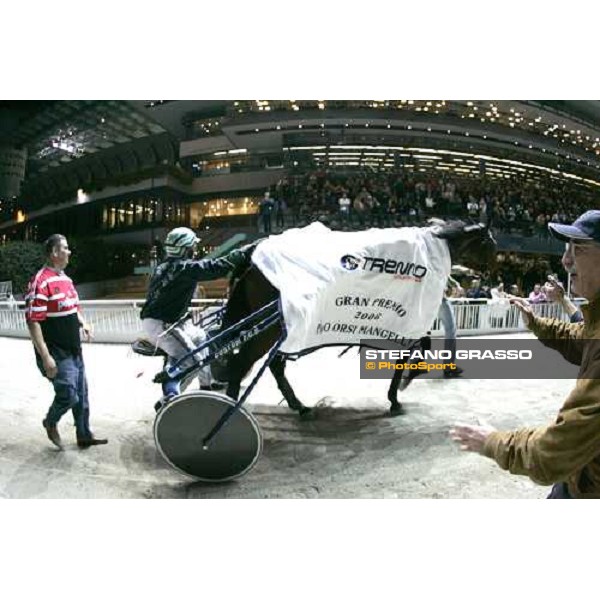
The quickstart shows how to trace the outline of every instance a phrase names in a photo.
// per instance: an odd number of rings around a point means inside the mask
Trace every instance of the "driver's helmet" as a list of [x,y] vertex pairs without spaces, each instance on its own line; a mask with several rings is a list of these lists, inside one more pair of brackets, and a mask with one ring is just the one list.
[[183,257],[186,253],[186,251],[194,247],[196,243],[200,241],[194,232],[194,231],[186,227],[179,227],[170,231],[166,237],[164,245],[167,257]]

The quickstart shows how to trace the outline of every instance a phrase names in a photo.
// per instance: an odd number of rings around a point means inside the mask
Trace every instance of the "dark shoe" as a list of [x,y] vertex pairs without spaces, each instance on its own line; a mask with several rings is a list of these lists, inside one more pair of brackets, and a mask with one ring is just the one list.
[[461,367],[455,367],[457,368],[452,370],[450,369],[444,370],[444,374],[443,372],[445,378],[456,378],[461,376],[464,371]]
[[98,445],[103,445],[108,443],[108,439],[95,438],[94,436],[89,438],[78,438],[77,443],[78,447],[83,449]]
[[63,449],[62,442],[59,434],[56,425],[47,425],[46,420],[43,420],[42,424],[46,431],[49,440],[60,449]]
[[157,414],[161,409],[165,407],[168,402],[178,394],[170,394],[164,396],[158,401],[154,404],[154,409]]

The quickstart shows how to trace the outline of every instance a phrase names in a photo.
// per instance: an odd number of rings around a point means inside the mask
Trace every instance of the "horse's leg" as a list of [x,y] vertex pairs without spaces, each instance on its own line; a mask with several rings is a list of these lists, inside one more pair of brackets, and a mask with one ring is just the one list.
[[[238,324],[243,319],[249,317],[278,297],[278,293],[257,268],[252,266],[241,274],[232,289],[223,320],[222,327],[223,331]],[[227,395],[237,401],[240,392],[241,384],[245,376],[249,373],[256,361],[266,354],[277,341],[281,335],[281,328],[277,326],[264,331],[244,344],[237,353],[230,356],[227,363]]]
[[[404,391],[416,377],[423,375],[428,372],[423,370],[417,369],[410,369],[407,374],[402,375],[400,380],[399,387],[400,391]],[[413,349],[419,350],[420,352],[431,350],[431,336],[423,336],[418,342]],[[402,370],[401,373],[405,373]]]
[[[412,369],[407,372],[404,370],[395,370],[388,391],[388,399],[391,404],[390,410],[392,415],[402,414],[404,411],[401,404],[397,399],[397,395],[398,391],[404,391],[415,378],[426,373],[426,371],[416,369]],[[431,350],[431,339],[428,335],[419,340],[414,349],[419,349],[420,351]],[[400,364],[403,361],[397,361],[396,365]]]
[[[397,396],[400,382],[402,377],[403,371],[401,370],[395,370],[388,391],[387,395],[391,405],[390,410],[391,415],[394,416],[405,413],[401,403],[398,400]],[[401,363],[401,361],[397,361],[396,364],[397,365]]]
[[243,380],[251,370],[253,366],[259,359],[265,355],[276,341],[280,332],[276,329],[270,331],[264,332],[247,342],[240,348],[238,353],[231,355],[227,363],[227,377],[228,385],[226,394],[233,399],[237,400],[240,393],[241,384]]
[[264,333],[251,340],[241,347],[238,353],[230,355],[227,364],[227,380],[228,384],[226,392],[228,396],[234,400],[238,400],[242,381],[251,370],[256,361],[260,359],[265,353],[265,347],[260,342],[260,338],[264,338]]
[[286,358],[279,354],[277,354],[269,366],[269,367],[277,383],[279,389],[282,393],[290,409],[298,411],[301,417],[307,416],[311,413],[311,409],[302,404],[298,399],[294,391],[285,375],[285,370]]
[[240,392],[241,382],[246,372],[239,358],[239,355],[235,355],[230,357],[227,363],[227,379],[228,383],[226,391],[227,396],[237,401]]

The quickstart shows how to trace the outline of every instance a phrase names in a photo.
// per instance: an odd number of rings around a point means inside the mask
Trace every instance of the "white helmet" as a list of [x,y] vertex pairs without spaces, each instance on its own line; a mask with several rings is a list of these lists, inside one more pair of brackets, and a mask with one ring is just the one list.
[[187,249],[193,248],[200,240],[192,230],[186,227],[179,227],[170,231],[166,237],[164,246],[167,256],[172,257],[183,257]]

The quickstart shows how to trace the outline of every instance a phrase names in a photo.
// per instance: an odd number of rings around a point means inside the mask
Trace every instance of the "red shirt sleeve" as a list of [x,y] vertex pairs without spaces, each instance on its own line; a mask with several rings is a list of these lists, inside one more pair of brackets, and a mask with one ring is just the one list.
[[38,275],[35,275],[29,283],[26,299],[26,311],[25,316],[27,322],[40,322],[46,320],[48,307],[48,286],[43,284],[43,281],[40,281]]

